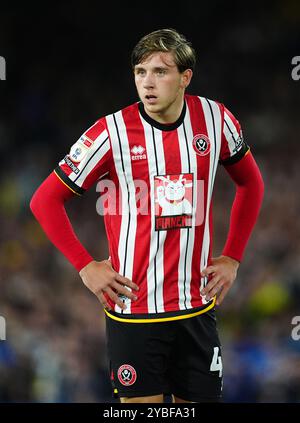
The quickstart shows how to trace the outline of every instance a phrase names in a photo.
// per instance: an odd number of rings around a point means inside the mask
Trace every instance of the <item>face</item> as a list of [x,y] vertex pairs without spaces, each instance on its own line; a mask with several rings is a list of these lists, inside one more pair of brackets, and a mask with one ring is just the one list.
[[139,96],[144,105],[145,111],[152,117],[157,118],[157,115],[172,114],[178,107],[182,107],[184,92],[190,81],[192,76],[192,70],[188,69],[180,73],[174,60],[172,53],[168,52],[157,52],[148,57],[145,61],[136,65],[134,69],[135,82]]

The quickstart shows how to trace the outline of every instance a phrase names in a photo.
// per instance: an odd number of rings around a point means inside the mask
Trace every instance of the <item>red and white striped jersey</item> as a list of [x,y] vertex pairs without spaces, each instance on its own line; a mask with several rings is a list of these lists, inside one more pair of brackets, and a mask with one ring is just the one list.
[[214,306],[214,299],[207,302],[200,292],[207,281],[199,274],[210,262],[212,250],[212,211],[211,200],[218,163],[231,164],[241,159],[250,149],[243,140],[240,124],[228,109],[222,104],[202,97],[186,95],[182,114],[175,123],[166,125],[158,123],[147,115],[141,101],[100,119],[81,136],[55,170],[58,177],[75,193],[82,194],[98,180],[108,188],[103,205],[108,204],[104,219],[112,265],[116,271],[139,285],[138,300],[134,302],[123,296],[127,308],[123,310],[107,298],[114,311],[106,312],[114,319],[134,322],[174,320],[202,313]]

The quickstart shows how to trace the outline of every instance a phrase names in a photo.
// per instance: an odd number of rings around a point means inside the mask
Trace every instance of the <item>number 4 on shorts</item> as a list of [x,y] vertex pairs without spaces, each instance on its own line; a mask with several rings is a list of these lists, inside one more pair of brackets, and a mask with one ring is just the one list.
[[219,377],[222,377],[222,369],[223,371],[222,360],[221,355],[219,355],[219,347],[214,347],[214,351],[211,364],[210,367],[210,371],[219,371]]

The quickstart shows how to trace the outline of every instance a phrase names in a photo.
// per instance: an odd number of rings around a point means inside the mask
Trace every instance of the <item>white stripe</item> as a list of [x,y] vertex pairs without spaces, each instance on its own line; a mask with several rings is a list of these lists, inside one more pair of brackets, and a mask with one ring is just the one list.
[[[180,254],[178,268],[179,309],[182,310],[192,308],[191,299],[192,260],[195,237],[195,212],[197,205],[196,203],[197,199],[196,186],[197,176],[197,163],[196,154],[192,146],[193,134],[188,106],[187,108],[184,121],[186,132],[188,147],[186,147],[186,141],[183,126],[182,124],[178,129],[178,133],[181,162],[182,173],[189,173],[188,158],[188,152],[190,157],[190,172],[193,173],[193,208],[192,227],[188,229],[180,229]],[[185,255],[187,254],[186,258],[186,274],[185,271]],[[185,284],[185,293],[184,290],[184,279],[186,275]],[[186,251],[187,239],[188,243],[187,253]]]
[[[167,231],[155,231],[155,206],[154,201],[151,201],[151,233],[149,257],[149,263],[147,271],[147,290],[148,294],[147,298],[148,304],[148,313],[164,312],[163,292],[164,270],[164,259],[163,250]],[[157,175],[157,171],[153,141],[152,127],[141,117],[141,119],[144,129],[149,171],[150,185],[150,198],[154,200],[154,175]],[[165,165],[161,131],[154,128],[155,143],[157,156],[158,170],[158,174],[165,174]],[[159,247],[157,252],[157,248],[158,238],[159,240]],[[155,258],[156,260],[156,267],[155,264]]]
[[235,125],[227,113],[225,111],[224,115],[224,119],[226,123],[224,121],[224,125],[223,132],[225,137],[228,144],[228,147],[230,151],[230,156],[232,156],[235,152],[236,145],[234,141],[238,139],[239,135]]
[[[106,118],[111,140],[114,162],[119,181],[122,198],[122,210],[121,225],[118,249],[118,255],[120,262],[120,267],[117,271],[124,276],[132,280],[137,221],[137,212],[135,198],[135,188],[132,174],[130,149],[125,125],[121,110],[115,114],[119,135],[118,135],[113,116],[109,114]],[[131,314],[131,300],[127,298],[125,301],[127,307],[122,314]],[[116,304],[114,310],[119,313],[122,312],[121,308]],[[123,172],[122,159],[123,155],[123,163],[126,173]],[[119,137],[121,143],[122,155],[120,150]],[[129,206],[128,203],[128,191],[129,193]],[[126,260],[126,268],[124,269]],[[127,289],[131,290],[128,286]]]
[[[164,304],[163,292],[164,274],[164,245],[167,234],[167,231],[163,230],[164,231],[159,231],[159,247],[156,256],[156,271],[157,281],[156,292],[157,312],[159,313],[165,311]],[[157,155],[158,170],[158,174],[166,175],[164,151],[162,136],[162,132],[154,127],[154,136]],[[154,207],[153,212],[154,214]]]
[[[221,115],[219,107],[214,101],[208,100],[209,104],[205,98],[199,97],[201,101],[204,113],[208,136],[210,143],[210,158],[208,182],[206,212],[203,242],[201,253],[200,270],[201,272],[207,265],[207,261],[209,252],[210,242],[209,219],[209,212],[213,188],[218,162],[221,144]],[[213,112],[215,127],[215,136],[214,133],[214,129],[211,111],[209,105],[210,104]],[[201,282],[200,291],[206,282],[206,278],[201,278]],[[205,297],[202,297],[204,303],[206,303]],[[214,146],[216,141],[216,147]]]
[[[149,263],[147,271],[147,299],[148,313],[155,313],[155,291],[154,287],[155,283],[154,278],[154,268],[153,263],[156,250],[157,236],[157,232],[155,231],[155,227],[154,206],[153,201],[150,201],[151,207],[150,217],[151,219],[151,228],[150,235],[151,233],[149,256]],[[141,118],[142,123],[144,128],[145,138],[149,171],[150,193],[150,199],[154,199],[154,188],[153,177],[156,173],[155,156],[152,140],[152,131],[151,126],[147,123]]]

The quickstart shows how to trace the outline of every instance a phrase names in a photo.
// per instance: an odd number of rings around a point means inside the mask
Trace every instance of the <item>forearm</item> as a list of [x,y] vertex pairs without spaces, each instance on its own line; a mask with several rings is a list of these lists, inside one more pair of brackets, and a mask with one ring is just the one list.
[[223,250],[222,255],[231,257],[238,261],[242,260],[245,249],[254,227],[258,217],[262,202],[264,190],[264,185],[262,177],[258,167],[251,153],[249,153],[239,162],[233,165],[225,167],[227,171],[236,184],[236,192],[231,211],[230,224],[227,239]]
[[93,260],[93,259],[77,238],[66,212],[64,205],[65,202],[74,195],[71,191],[60,182],[54,173],[51,173],[40,186],[36,191],[33,196],[30,203],[30,207],[34,215],[38,221],[49,239],[62,253],[77,270],[78,272],[90,262]]

